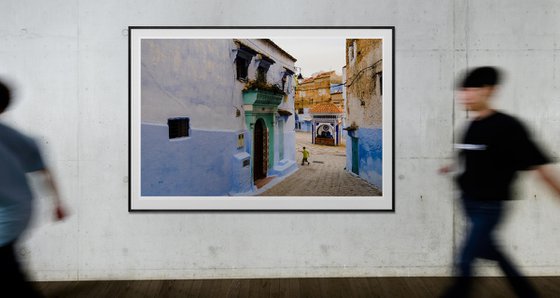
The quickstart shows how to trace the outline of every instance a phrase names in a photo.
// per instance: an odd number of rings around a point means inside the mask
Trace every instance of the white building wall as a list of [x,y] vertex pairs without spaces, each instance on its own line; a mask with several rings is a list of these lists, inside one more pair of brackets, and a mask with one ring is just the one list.
[[[275,144],[274,157],[275,171],[279,171],[282,175],[292,171],[294,167],[296,154],[295,147],[295,109],[294,111],[295,86],[294,82],[288,83],[287,81],[284,89],[287,93],[282,102],[277,108],[289,111],[293,114],[282,121],[275,121]],[[275,61],[270,67],[267,73],[267,83],[282,87],[282,79],[286,69],[290,70],[295,73],[294,61],[270,44],[261,40],[249,39],[241,39],[240,41],[254,50],[266,55]],[[258,65],[254,57],[252,62],[249,66],[249,79],[253,81],[256,77],[256,73]],[[284,155],[283,159],[280,158],[280,148],[283,147]],[[284,127],[282,129],[278,128],[280,124]],[[293,74],[289,79],[293,80]],[[279,137],[282,132],[283,137]],[[276,115],[277,119],[280,116]]]
[[234,45],[232,39],[216,39],[212,40],[196,39],[146,39],[141,42],[142,52],[142,123],[167,124],[167,119],[179,116],[190,116],[191,127],[197,129],[244,130],[244,119],[236,116],[236,107],[241,109],[243,101],[241,95],[241,84],[236,79],[236,70],[231,55]]
[[[53,169],[71,213],[70,219],[60,224],[52,223],[47,196],[39,194],[33,226],[26,235],[19,252],[36,279],[46,280],[235,277],[424,275],[447,275],[462,234],[462,216],[453,197],[453,185],[449,179],[436,175],[436,169],[451,158],[455,126],[465,115],[454,103],[453,80],[467,66],[494,64],[505,68],[509,76],[496,104],[523,117],[554,157],[558,158],[559,136],[560,47],[560,2],[508,0],[490,1],[398,1],[362,0],[333,2],[318,11],[320,1],[273,3],[252,0],[241,3],[217,1],[162,3],[144,0],[130,2],[102,1],[30,1],[8,0],[0,3],[0,75],[16,81],[18,100],[7,117],[9,122],[37,136],[46,150],[45,156]],[[395,157],[396,211],[392,213],[128,213],[128,101],[127,26],[132,25],[334,25],[333,12],[350,11],[347,21],[337,18],[337,25],[396,25]],[[560,235],[555,229],[560,225],[559,202],[529,173],[522,182],[521,197],[504,226],[504,245],[529,275],[560,274]]]

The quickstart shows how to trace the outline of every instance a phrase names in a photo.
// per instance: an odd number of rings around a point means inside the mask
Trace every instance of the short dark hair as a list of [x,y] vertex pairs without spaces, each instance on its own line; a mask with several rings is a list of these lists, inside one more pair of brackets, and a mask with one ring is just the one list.
[[466,88],[475,88],[489,86],[494,86],[498,85],[501,81],[501,71],[495,67],[487,66],[479,67],[469,70],[463,78],[459,87]]
[[10,89],[6,84],[1,81],[0,82],[0,113],[4,112],[9,105],[11,100],[11,93]]

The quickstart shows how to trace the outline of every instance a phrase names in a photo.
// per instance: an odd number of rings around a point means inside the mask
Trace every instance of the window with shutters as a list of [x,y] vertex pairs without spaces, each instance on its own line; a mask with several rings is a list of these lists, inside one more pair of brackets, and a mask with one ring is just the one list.
[[245,82],[248,80],[248,69],[251,62],[256,52],[249,48],[241,46],[236,50],[236,56],[235,60],[236,68],[236,75],[238,80]]

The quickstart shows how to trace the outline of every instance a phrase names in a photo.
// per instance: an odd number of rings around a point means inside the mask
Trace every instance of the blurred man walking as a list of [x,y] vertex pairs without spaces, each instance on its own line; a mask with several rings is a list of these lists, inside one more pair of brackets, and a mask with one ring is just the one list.
[[[491,103],[500,82],[500,73],[495,67],[479,67],[468,72],[461,83],[459,95],[463,104],[469,113],[474,114],[466,130],[461,143],[455,145],[459,152],[459,166],[462,170],[457,179],[461,192],[461,199],[468,222],[469,229],[459,257],[458,267],[460,276],[444,295],[446,297],[467,297],[471,288],[472,264],[478,258],[493,260],[497,262],[507,277],[516,294],[520,297],[537,297],[536,291],[511,261],[500,249],[493,234],[504,215],[504,202],[511,199],[511,186],[517,171],[526,170],[535,170],[560,195],[560,184],[548,165],[551,161],[532,140],[522,123],[515,118],[492,108]],[[446,166],[439,170],[444,174],[453,170],[453,166]]]
[[[41,174],[54,195],[55,199],[54,203],[55,217],[58,221],[65,217],[65,212],[61,204],[55,184],[49,171],[44,163],[37,145],[33,140],[7,125],[0,123],[0,278],[1,290],[14,297],[36,297],[41,296],[28,282],[17,259],[15,249],[17,239],[21,236],[28,224],[31,217],[32,201],[32,193],[27,181],[26,173],[36,172]],[[4,112],[11,102],[11,91],[4,83],[0,82],[0,115]]]

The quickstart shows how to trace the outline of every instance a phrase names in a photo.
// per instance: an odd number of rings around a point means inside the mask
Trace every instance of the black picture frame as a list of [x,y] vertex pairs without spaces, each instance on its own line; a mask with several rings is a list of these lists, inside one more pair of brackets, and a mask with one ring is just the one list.
[[[177,211],[360,211],[395,212],[395,206],[395,87],[395,26],[333,26],[329,27],[299,26],[239,26],[235,27],[215,26],[129,26],[129,33],[129,181],[128,212]],[[141,41],[145,39],[228,39],[237,40],[245,38],[254,39],[279,38],[302,38],[314,33],[318,38],[329,38],[333,37],[351,39],[380,39],[382,46],[382,75],[379,79],[380,89],[385,91],[382,96],[382,196],[341,197],[268,197],[236,196],[177,195],[143,196],[141,188],[141,160],[140,125],[142,120],[141,99],[138,91],[142,89],[140,70],[142,61],[141,54]],[[347,134],[353,133],[353,127],[347,126]],[[243,161],[244,166],[248,161]]]

